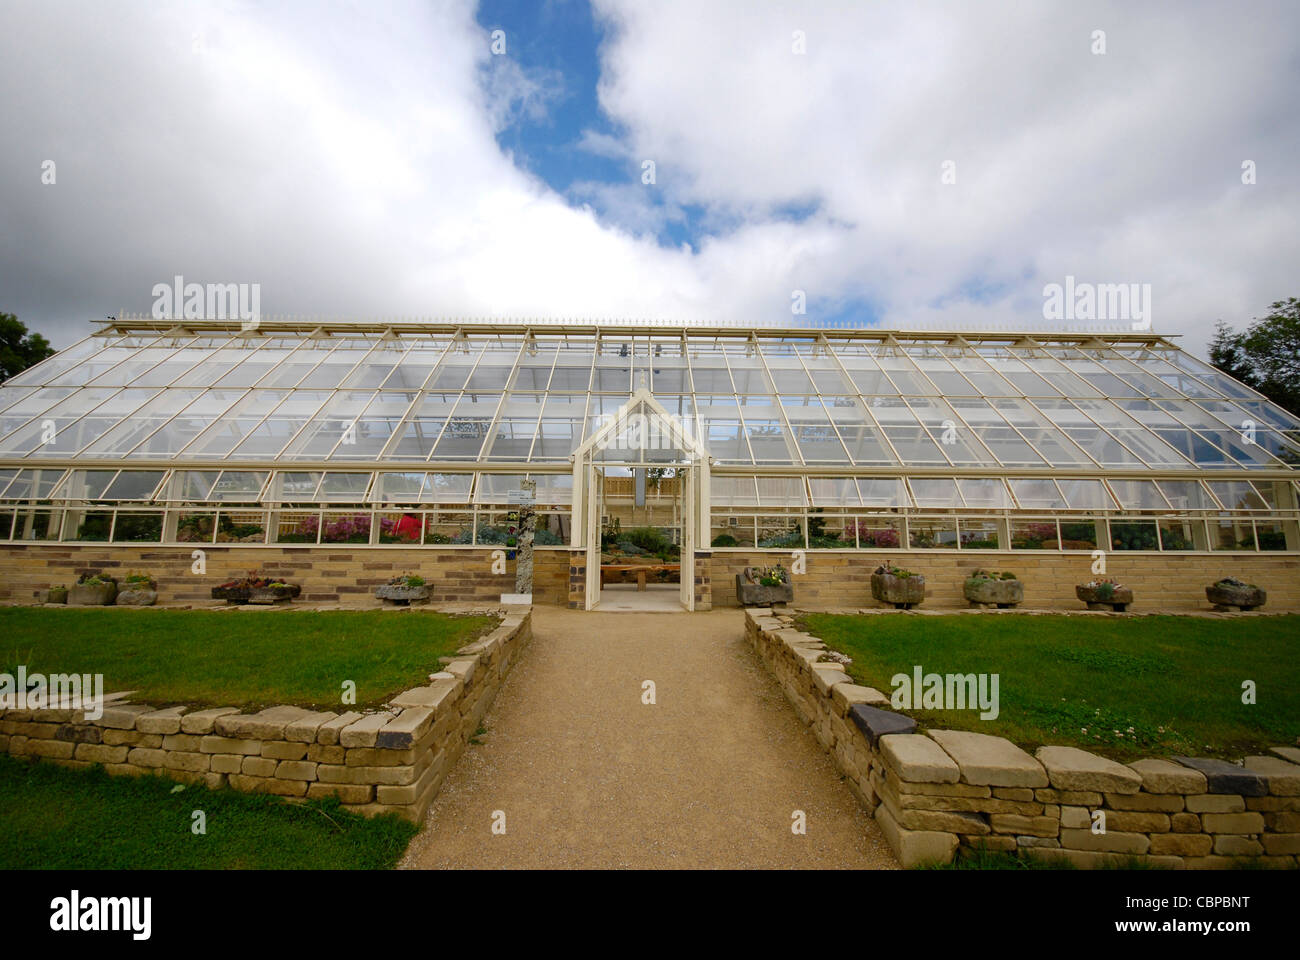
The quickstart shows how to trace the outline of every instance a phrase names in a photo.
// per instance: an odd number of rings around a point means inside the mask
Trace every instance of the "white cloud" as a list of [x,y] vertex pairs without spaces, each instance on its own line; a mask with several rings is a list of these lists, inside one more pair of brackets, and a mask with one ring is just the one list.
[[[179,273],[196,282],[261,282],[265,312],[342,315],[628,316],[745,323],[788,321],[791,289],[804,289],[813,303],[871,298],[891,326],[920,321],[1002,324],[1039,316],[1042,285],[1064,278],[1152,283],[1158,331],[1183,332],[1199,347],[1217,316],[1240,322],[1295,291],[1297,187],[1296,11],[1284,5],[1142,7],[967,4],[596,3],[611,33],[602,47],[601,102],[621,137],[586,130],[575,149],[628,162],[627,184],[581,183],[561,197],[499,148],[493,135],[520,114],[537,120],[562,92],[559,78],[492,61],[468,1],[370,7],[304,5],[23,3],[0,6],[0,118],[8,146],[0,157],[0,305],[65,342],[114,307],[147,311],[151,285]],[[683,206],[701,207],[709,235],[689,249],[660,247],[647,234],[681,218]],[[662,205],[647,203],[636,161],[655,158]],[[778,216],[783,207],[815,204],[816,212],[797,224]],[[976,280],[1000,292],[974,303],[961,293]],[[1088,53],[1091,30],[1107,29],[1107,56]],[[1240,185],[1241,160],[1258,162],[1259,185]],[[57,160],[58,185],[40,185],[41,160]],[[956,161],[957,184],[939,184],[942,161]],[[806,31],[807,54],[791,53],[792,30]]]

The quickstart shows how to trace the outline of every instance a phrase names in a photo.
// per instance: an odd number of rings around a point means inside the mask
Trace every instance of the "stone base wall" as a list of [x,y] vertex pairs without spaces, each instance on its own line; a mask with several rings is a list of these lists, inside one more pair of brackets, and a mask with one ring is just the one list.
[[365,815],[395,813],[418,823],[490,707],[510,666],[531,636],[531,614],[509,612],[495,631],[466,647],[427,685],[403,692],[382,709],[369,712],[320,712],[282,705],[247,715],[232,707],[192,711],[183,705],[164,709],[122,701],[106,704],[101,717],[88,720],[82,710],[58,709],[0,710],[0,752],[82,768],[99,763],[111,774],[168,776],[185,782],[295,798],[338,797],[345,809]]
[[[870,572],[883,561],[923,575],[926,579],[925,607],[967,607],[961,586],[970,573],[980,568],[1014,572],[1025,585],[1025,607],[1084,610],[1074,591],[1075,586],[1093,578],[1091,554],[1085,552],[1061,554],[1007,553],[985,554],[924,551],[878,552],[863,551],[854,553],[806,553],[806,572],[792,576],[796,604],[812,608],[880,606],[870,594]],[[1228,575],[1262,587],[1269,594],[1265,611],[1300,611],[1300,556],[1251,553],[1189,554],[1108,552],[1105,575],[1135,590],[1134,610],[1209,610],[1204,587]],[[789,569],[792,565],[791,555],[760,551],[714,550],[712,557],[712,581],[729,585],[746,566],[769,566],[779,561]],[[737,606],[733,589],[721,589],[713,601],[718,606]]]
[[707,551],[696,551],[694,555],[694,591],[695,611],[707,611],[713,608],[712,582],[712,554]]
[[[506,560],[505,573],[492,573],[494,547],[324,547],[231,547],[205,544],[206,574],[192,573],[194,547],[114,544],[0,545],[0,600],[35,602],[51,585],[71,586],[82,572],[99,570],[122,579],[131,570],[146,571],[158,582],[158,603],[211,603],[210,588],[257,568],[303,586],[300,601],[379,607],[373,589],[398,574],[415,573],[424,577],[431,589],[432,603],[499,601],[502,594],[515,592],[514,560]],[[534,550],[534,600],[545,603],[564,604],[567,591],[568,550]]]
[[[1060,858],[1085,869],[1132,857],[1152,866],[1171,868],[1223,868],[1243,857],[1257,858],[1262,865],[1295,868],[1300,850],[1300,748],[1274,747],[1274,756],[1250,757],[1243,768],[1216,760],[1141,760],[1125,765],[1070,747],[1042,747],[1032,756],[1003,738],[968,732],[935,730],[921,736],[910,717],[880,708],[889,704],[882,692],[853,684],[840,664],[820,661],[826,645],[792,628],[789,618],[760,611],[746,610],[746,637],[866,809],[873,814],[903,867],[953,860],[960,845],[1000,851],[1031,849],[1035,855]],[[1093,831],[1102,822],[1106,832]]]

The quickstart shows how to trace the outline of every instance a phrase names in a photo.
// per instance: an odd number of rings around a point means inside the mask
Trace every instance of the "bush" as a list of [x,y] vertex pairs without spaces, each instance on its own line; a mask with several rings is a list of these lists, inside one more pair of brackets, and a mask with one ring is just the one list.
[[738,545],[737,539],[733,536],[729,534],[724,533],[715,537],[711,542],[711,547],[734,547]]

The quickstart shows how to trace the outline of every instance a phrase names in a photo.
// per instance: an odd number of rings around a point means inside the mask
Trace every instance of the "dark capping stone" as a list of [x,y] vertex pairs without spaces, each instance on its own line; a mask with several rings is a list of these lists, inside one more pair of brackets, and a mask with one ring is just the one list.
[[1208,792],[1214,794],[1233,794],[1256,797],[1268,795],[1269,791],[1267,777],[1219,759],[1175,756],[1174,760],[1183,765],[1201,772],[1206,776]]
[[862,732],[872,747],[877,747],[880,737],[891,734],[910,734],[916,731],[917,723],[911,718],[902,714],[884,710],[863,704],[855,704],[850,710],[851,719]]

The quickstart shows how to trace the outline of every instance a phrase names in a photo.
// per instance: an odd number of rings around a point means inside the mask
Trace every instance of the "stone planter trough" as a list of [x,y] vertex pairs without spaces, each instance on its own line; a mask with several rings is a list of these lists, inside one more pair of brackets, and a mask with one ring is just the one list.
[[155,583],[151,581],[141,586],[124,588],[117,593],[116,605],[150,606],[156,603],[158,595]]
[[112,605],[118,593],[118,589],[115,583],[110,582],[102,584],[77,584],[68,589],[67,605],[84,606],[99,606]]
[[994,606],[998,608],[1011,608],[1022,602],[1024,598],[1023,583],[1016,579],[1005,580],[984,578],[969,578],[964,581],[963,592],[970,606]]
[[757,606],[770,605],[774,603],[793,603],[793,587],[789,582],[774,586],[768,586],[755,582],[747,582],[742,574],[736,574],[736,596],[739,603],[743,606]]
[[288,602],[301,593],[300,585],[290,584],[283,587],[237,587],[233,588],[213,587],[211,593],[212,598],[224,600],[230,605],[241,605],[246,604],[265,605]]
[[1217,611],[1237,610],[1248,611],[1264,605],[1267,598],[1266,591],[1254,586],[1246,585],[1239,586],[1218,583],[1205,587],[1207,598]]
[[375,588],[375,595],[386,604],[397,606],[407,606],[413,603],[428,603],[430,590],[429,585],[409,586],[397,584],[384,584]]
[[925,580],[923,576],[899,577],[891,574],[873,573],[871,579],[871,591],[874,598],[883,603],[891,604],[899,609],[908,609],[923,602],[925,593]]
[[1125,612],[1128,606],[1134,602],[1133,592],[1131,588],[1122,587],[1115,589],[1109,597],[1104,599],[1099,592],[1100,588],[1076,585],[1076,596],[1087,605],[1089,610],[1104,610],[1108,609],[1118,612]]

